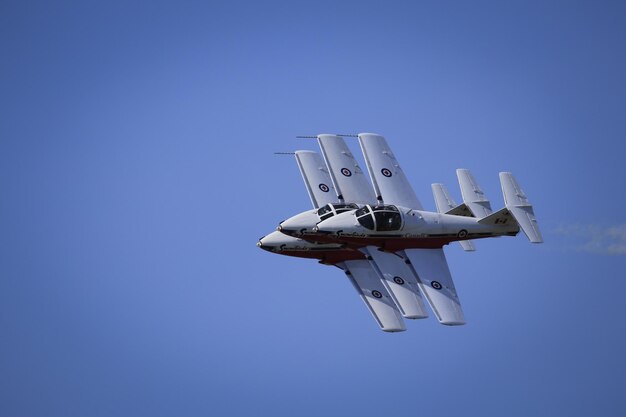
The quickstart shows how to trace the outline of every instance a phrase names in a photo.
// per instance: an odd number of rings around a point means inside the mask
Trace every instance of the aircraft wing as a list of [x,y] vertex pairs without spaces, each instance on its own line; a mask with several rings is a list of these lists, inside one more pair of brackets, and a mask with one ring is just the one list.
[[377,200],[382,203],[399,205],[404,207],[422,210],[423,208],[413,189],[388,145],[384,137],[375,134],[363,133],[358,135],[359,140],[376,193]]
[[367,260],[352,260],[342,262],[337,264],[346,274],[350,280],[382,330],[388,332],[400,332],[406,330],[405,325],[399,310],[388,292],[381,282],[377,273]]
[[318,136],[318,141],[340,199],[348,203],[366,204],[370,204],[376,201],[373,190],[362,170],[342,137],[334,135],[323,134]]
[[[405,331],[405,327],[400,310],[394,303],[396,296],[392,296],[382,281],[383,275],[374,262],[367,260],[346,260],[337,264],[346,274],[383,331],[392,332]],[[320,155],[311,151],[296,151],[295,156],[305,184],[312,202],[315,207],[337,202],[337,195],[332,183],[330,174]],[[409,318],[421,318],[427,316],[419,292],[414,295],[404,293],[412,288],[407,284],[400,294]],[[371,187],[363,187],[358,176],[348,177],[341,182],[351,198],[355,198],[359,195],[367,196],[368,191],[373,196]],[[359,168],[356,161],[350,162],[346,154],[342,154],[342,159],[331,157],[335,164],[342,167],[335,173],[341,175],[341,168],[347,166]],[[342,147],[342,137],[336,137],[340,140],[321,138],[320,143],[326,145],[326,148],[335,151]],[[419,316],[420,310],[416,313],[414,305],[421,301],[421,313],[426,315]],[[403,266],[402,260],[395,255],[385,254],[390,257],[396,258],[396,262]],[[366,178],[359,169],[362,179]],[[410,278],[406,277],[408,283]]]
[[[363,249],[369,259],[371,271],[367,270],[369,274],[376,277],[386,290],[390,297],[397,306],[402,316],[412,319],[427,318],[428,314],[417,285],[416,279],[400,257],[393,254],[380,252],[374,247]],[[319,135],[318,140],[329,167],[331,177],[335,179],[335,183],[345,202],[375,203],[373,189],[351,153],[342,137],[333,135]],[[367,267],[363,264],[358,271],[365,271]],[[352,281],[358,285],[359,281]],[[367,299],[363,300],[369,305]]]
[[295,152],[295,157],[306,187],[314,208],[318,208],[330,203],[334,203],[338,202],[337,195],[328,170],[321,156],[317,152],[300,150]]
[[405,317],[411,319],[420,319],[429,317],[419,290],[416,277],[401,257],[393,253],[379,251],[377,247],[370,246],[362,249],[373,267],[378,271],[379,277],[400,310],[401,314]]
[[[417,278],[418,284],[441,324],[452,325],[460,325],[465,324],[465,319],[447,263],[443,249],[407,249],[398,253],[406,260],[409,267]],[[383,137],[375,134],[359,134],[359,139],[377,195],[377,199],[388,204],[394,204],[410,208],[422,209],[422,206],[395,157]]]
[[418,278],[418,283],[421,289],[440,323],[447,325],[460,325],[465,324],[465,320],[463,312],[445,256],[443,249],[407,249],[399,253],[409,262],[407,264],[414,272]]

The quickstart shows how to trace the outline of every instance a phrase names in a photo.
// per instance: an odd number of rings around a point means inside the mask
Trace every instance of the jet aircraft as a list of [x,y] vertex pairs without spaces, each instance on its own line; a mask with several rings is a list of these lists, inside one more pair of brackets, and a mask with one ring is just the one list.
[[348,277],[383,331],[397,332],[406,330],[403,318],[420,319],[429,317],[424,304],[424,297],[440,323],[446,325],[464,325],[465,318],[442,247],[456,240],[466,252],[476,250],[471,239],[516,235],[521,228],[532,243],[542,243],[542,238],[532,206],[512,175],[506,172],[499,173],[506,207],[494,213],[488,200],[469,170],[459,169],[457,173],[464,203],[456,205],[443,184],[431,184],[438,212],[425,211],[384,138],[376,134],[357,134],[371,180],[370,184],[341,135],[322,134],[317,136],[324,160],[315,152],[297,150],[294,154],[314,209],[296,215],[280,223],[276,231],[260,239],[257,245],[261,248],[278,254],[317,259],[322,263],[339,267]]

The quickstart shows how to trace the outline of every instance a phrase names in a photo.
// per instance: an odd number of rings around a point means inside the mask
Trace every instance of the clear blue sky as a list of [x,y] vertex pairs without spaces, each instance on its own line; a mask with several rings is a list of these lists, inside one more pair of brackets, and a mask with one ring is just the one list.
[[[626,414],[626,214],[625,181],[626,133],[626,3],[618,1],[504,2],[409,1],[405,2],[54,2],[2,1],[0,11],[0,416],[378,416],[613,416]],[[502,205],[497,172],[512,170],[535,205],[546,243],[531,246],[523,236],[479,241],[477,253],[463,253],[456,245],[445,249],[469,324],[449,329],[432,319],[408,323],[407,333],[382,334],[339,270],[306,260],[275,256],[255,248],[257,238],[273,230],[280,220],[310,207],[294,161],[271,153],[316,147],[295,135],[366,132],[385,134],[426,208],[434,209],[429,184],[443,181],[460,200],[454,169],[471,168],[496,208]]]

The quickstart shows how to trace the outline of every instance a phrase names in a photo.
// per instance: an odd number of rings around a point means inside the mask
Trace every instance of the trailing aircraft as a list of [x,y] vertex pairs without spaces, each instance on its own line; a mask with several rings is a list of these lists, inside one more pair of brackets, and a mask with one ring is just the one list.
[[516,235],[521,228],[532,243],[541,243],[542,239],[532,207],[511,173],[499,173],[506,207],[494,213],[488,200],[469,170],[456,170],[464,203],[456,205],[443,184],[433,184],[432,189],[438,212],[425,211],[384,138],[380,135],[363,133],[358,138],[371,180],[371,185],[342,137],[337,135],[317,135],[325,163],[315,151],[296,151],[295,156],[314,208],[281,222],[277,231],[261,239],[258,244],[261,248],[280,254],[319,259],[321,263],[334,265],[344,270],[383,331],[395,332],[406,330],[402,317],[414,319],[427,317],[423,297],[427,301],[439,322],[445,325],[465,325],[464,315],[442,247],[456,240],[466,252],[476,250],[470,239]]

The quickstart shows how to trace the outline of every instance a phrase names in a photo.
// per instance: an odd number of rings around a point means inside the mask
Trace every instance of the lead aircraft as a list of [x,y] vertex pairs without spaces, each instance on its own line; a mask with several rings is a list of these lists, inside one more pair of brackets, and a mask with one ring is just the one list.
[[443,184],[431,184],[438,212],[425,211],[384,138],[380,135],[364,133],[357,136],[364,155],[371,181],[369,182],[341,136],[324,134],[317,136],[324,160],[317,153],[310,151],[295,151],[295,157],[314,208],[281,222],[276,232],[262,238],[257,245],[263,249],[279,254],[317,259],[322,263],[336,266],[344,271],[383,331],[394,332],[407,330],[402,318],[419,319],[428,317],[423,301],[425,297],[440,324],[465,325],[465,318],[443,250],[444,245],[457,240],[464,250],[472,252],[476,248],[470,239],[516,235],[521,228],[532,243],[541,243],[542,239],[532,207],[511,173],[499,173],[506,207],[494,213],[488,200],[470,172],[464,169],[456,170],[464,203],[456,205]]

